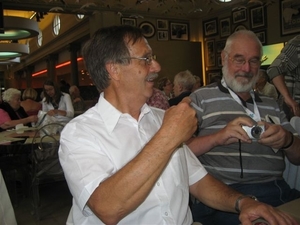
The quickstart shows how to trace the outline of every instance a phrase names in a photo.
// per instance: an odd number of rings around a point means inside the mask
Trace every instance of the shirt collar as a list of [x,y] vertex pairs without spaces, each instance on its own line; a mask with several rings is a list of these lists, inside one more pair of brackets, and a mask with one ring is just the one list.
[[[109,132],[112,132],[118,123],[121,117],[122,118],[127,118],[131,117],[132,118],[129,114],[120,112],[118,109],[117,109],[109,102],[104,98],[104,93],[102,92],[99,97],[97,109],[100,114],[101,118],[103,119],[103,123],[104,123]],[[141,120],[143,116],[151,111],[150,107],[149,107],[146,103],[142,106],[141,111],[139,118],[139,122]]]
[[[218,81],[218,86],[220,91],[224,93],[230,94],[227,88],[226,88],[222,85],[220,81]],[[262,100],[256,92],[254,92],[255,100],[255,102],[262,102]],[[250,103],[254,104],[253,103],[253,102],[252,98],[250,98],[245,102]],[[244,105],[245,100],[244,102],[244,100],[240,98]]]

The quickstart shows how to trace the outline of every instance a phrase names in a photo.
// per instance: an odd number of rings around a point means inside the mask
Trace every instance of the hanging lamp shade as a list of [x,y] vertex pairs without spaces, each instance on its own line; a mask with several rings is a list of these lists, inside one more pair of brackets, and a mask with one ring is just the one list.
[[38,35],[39,33],[38,23],[34,20],[29,19],[21,17],[8,16],[4,16],[3,19],[3,26],[0,30],[1,30],[0,35],[0,40],[17,40],[30,38]]
[[25,55],[29,54],[29,46],[25,44],[13,43],[0,43],[0,60],[8,60]]

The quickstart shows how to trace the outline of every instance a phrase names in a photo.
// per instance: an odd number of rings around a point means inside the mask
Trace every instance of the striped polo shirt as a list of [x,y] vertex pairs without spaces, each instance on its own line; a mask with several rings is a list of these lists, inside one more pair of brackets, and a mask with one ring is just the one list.
[[[207,170],[213,176],[227,184],[238,183],[248,183],[265,182],[277,179],[282,179],[282,174],[285,167],[283,151],[278,151],[276,154],[271,147],[260,145],[257,141],[253,140],[251,144],[245,143],[241,143],[241,150],[243,169],[243,178],[241,178],[241,170],[239,148],[238,143],[215,147],[208,152],[198,157],[198,158]],[[233,99],[227,89],[219,83],[214,83],[210,85],[202,87],[190,95],[196,109],[199,122],[199,131],[198,136],[203,136],[214,133],[225,127],[230,122],[234,119],[241,116],[248,116],[243,107]],[[269,97],[261,96],[255,94],[255,99],[262,121],[265,121],[266,116],[271,116],[279,121],[284,128],[296,134],[296,132],[287,120],[284,113],[280,110],[276,101]],[[252,111],[254,111],[254,105],[251,97],[248,102],[242,101],[245,106]]]
[[275,77],[279,75],[283,75],[285,80],[286,85],[293,99],[299,103],[300,103],[300,34],[289,41],[281,51],[281,52],[272,63],[267,70],[267,72],[271,80]]

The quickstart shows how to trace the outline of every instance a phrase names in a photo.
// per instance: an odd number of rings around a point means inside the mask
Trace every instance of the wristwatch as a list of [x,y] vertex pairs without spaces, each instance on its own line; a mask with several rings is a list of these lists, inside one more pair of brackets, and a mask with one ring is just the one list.
[[242,195],[238,197],[235,203],[235,208],[236,212],[240,213],[241,212],[240,209],[240,205],[239,205],[241,200],[245,198],[250,198],[256,201],[258,201],[258,200],[255,196],[251,195]]

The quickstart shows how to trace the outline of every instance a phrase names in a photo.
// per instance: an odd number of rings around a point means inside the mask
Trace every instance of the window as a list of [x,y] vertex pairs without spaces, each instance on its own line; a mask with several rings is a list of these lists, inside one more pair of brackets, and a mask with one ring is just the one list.
[[82,20],[83,19],[85,15],[83,14],[76,14],[76,17],[80,20]]
[[53,23],[53,31],[55,35],[58,35],[60,30],[60,24],[61,26],[60,22],[60,18],[57,14],[54,18]]

